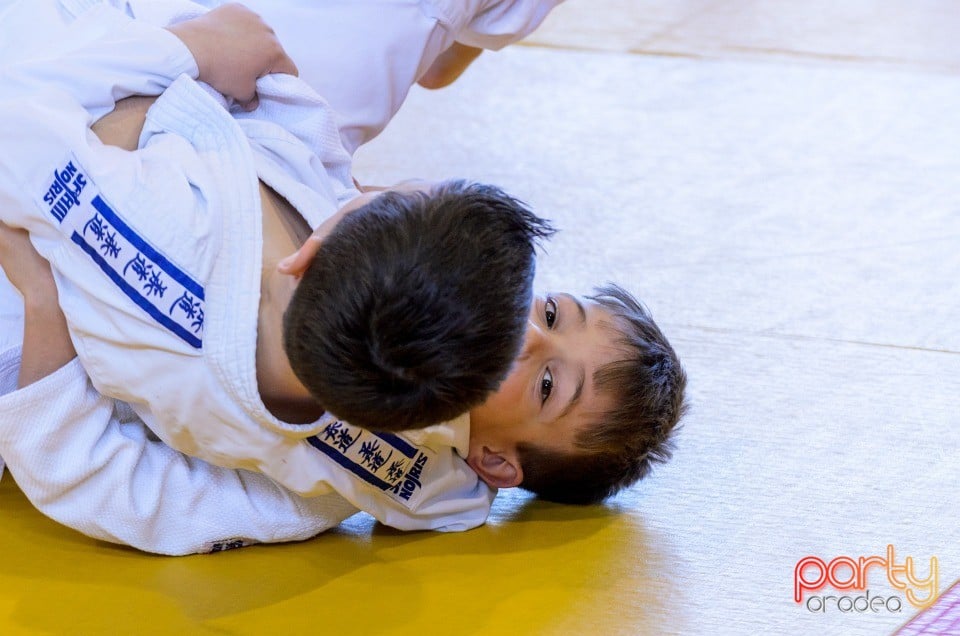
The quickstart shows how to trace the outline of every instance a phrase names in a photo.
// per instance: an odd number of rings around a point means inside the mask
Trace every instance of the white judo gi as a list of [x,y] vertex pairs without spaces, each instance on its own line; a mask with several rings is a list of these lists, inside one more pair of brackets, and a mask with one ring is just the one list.
[[[562,0],[356,0],[352,2],[321,0],[245,0],[244,4],[257,11],[276,32],[280,41],[298,66],[301,78],[318,91],[341,116],[341,127],[346,149],[351,152],[380,133],[400,107],[411,87],[429,68],[438,56],[455,42],[479,48],[497,50],[528,36]],[[215,6],[223,2],[207,0],[204,4]]]
[[[465,529],[484,522],[493,494],[451,449],[466,453],[468,430],[466,420],[401,436],[375,435],[327,417],[311,426],[288,425],[271,417],[258,397],[253,366],[260,249],[257,175],[290,201],[313,226],[355,194],[349,179],[349,155],[338,142],[331,114],[313,93],[291,78],[267,78],[260,82],[261,108],[233,122],[215,96],[187,78],[197,73],[191,57],[173,36],[99,9],[59,44],[60,53],[71,52],[55,70],[42,65],[22,66],[0,111],[29,142],[4,175],[2,207],[28,213],[6,221],[30,228],[38,248],[55,266],[63,306],[81,359],[103,392],[131,402],[163,439],[178,449],[227,466],[259,470],[311,498],[301,499],[252,474],[224,470],[179,456],[145,434],[130,412],[97,394],[75,362],[27,391],[5,394],[2,411],[44,433],[32,447],[18,425],[0,433],[0,453],[8,458],[22,486],[42,511],[88,534],[164,553],[203,551],[246,542],[304,538],[332,526],[361,507],[388,525],[406,529]],[[151,110],[136,158],[97,144],[85,127],[127,94],[155,93],[170,83],[170,87]],[[17,355],[13,351],[2,360],[4,392],[14,386]],[[179,529],[175,515],[188,509],[192,517],[220,521]],[[78,499],[91,508],[93,484],[101,484],[102,513],[86,514]],[[230,209],[230,237],[221,236],[217,210]],[[112,445],[124,461],[103,462],[103,448]],[[383,127],[379,125],[354,127],[361,140]],[[94,2],[62,2],[77,13]],[[133,356],[121,354],[132,344],[147,348]],[[46,476],[52,457],[57,457],[56,479]],[[87,411],[70,409],[71,400],[92,405]],[[25,114],[23,98],[42,106]],[[191,508],[168,504],[183,499],[188,492]],[[204,426],[193,426],[196,412],[204,412]],[[143,485],[156,495],[143,502]],[[143,528],[130,527],[123,519],[136,519]],[[381,112],[392,115],[398,103]]]

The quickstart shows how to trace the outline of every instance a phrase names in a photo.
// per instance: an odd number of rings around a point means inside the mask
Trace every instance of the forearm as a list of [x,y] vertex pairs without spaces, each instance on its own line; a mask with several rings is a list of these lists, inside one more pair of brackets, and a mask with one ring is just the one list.
[[478,56],[482,53],[483,49],[462,44],[455,41],[447,50],[440,54],[427,71],[418,80],[418,84],[424,88],[435,89],[446,87],[455,81]]
[[65,365],[77,355],[70,337],[64,315],[59,306],[56,289],[51,285],[48,291],[38,291],[24,300],[24,334],[21,365],[16,386],[23,388],[51,374]]
[[59,305],[58,292],[49,263],[38,254],[26,232],[0,223],[0,266],[12,286],[16,288],[23,299],[23,330],[21,362],[16,385],[21,388],[49,375],[66,364],[76,355],[68,333],[65,317]]

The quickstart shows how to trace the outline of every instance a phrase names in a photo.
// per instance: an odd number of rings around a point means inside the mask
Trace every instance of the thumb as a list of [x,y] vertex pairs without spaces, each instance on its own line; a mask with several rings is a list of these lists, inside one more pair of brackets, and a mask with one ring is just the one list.
[[243,110],[249,112],[255,110],[259,105],[259,97],[255,92],[253,96],[250,100],[244,102],[240,102],[240,105]]
[[298,68],[291,58],[284,52],[283,52],[281,56],[271,68],[269,73],[277,73],[288,74],[294,76],[298,76],[299,74]]
[[278,264],[278,269],[282,274],[291,275],[300,279],[314,259],[321,245],[322,241],[321,237],[316,234],[312,234],[297,251],[282,260]]

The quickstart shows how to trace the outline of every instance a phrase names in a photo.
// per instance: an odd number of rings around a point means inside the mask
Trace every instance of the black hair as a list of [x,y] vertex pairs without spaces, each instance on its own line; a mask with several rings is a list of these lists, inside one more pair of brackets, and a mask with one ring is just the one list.
[[394,431],[417,428],[451,419],[482,402],[506,376],[522,343],[532,297],[536,244],[554,233],[549,223],[533,214],[525,205],[494,186],[457,181],[437,185],[430,193],[385,192],[343,218],[325,240],[305,273],[284,316],[284,346],[294,373],[326,410],[350,423],[373,430]]
[[518,444],[518,460],[523,472],[522,487],[545,499],[562,503],[586,504],[598,502],[645,477],[656,463],[666,462],[671,456],[673,448],[672,437],[686,408],[685,399],[686,375],[674,350],[645,307],[618,285],[607,284],[588,297],[609,313],[618,335],[614,342],[622,352],[622,357],[595,370],[593,380],[598,394],[612,397],[613,406],[594,421],[582,423],[575,437],[576,453],[562,453],[527,443]]

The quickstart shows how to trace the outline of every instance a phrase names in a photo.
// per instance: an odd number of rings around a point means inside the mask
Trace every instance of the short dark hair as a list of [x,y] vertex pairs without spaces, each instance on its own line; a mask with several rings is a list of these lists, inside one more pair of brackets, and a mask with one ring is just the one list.
[[595,421],[582,424],[574,441],[579,453],[561,453],[526,443],[518,445],[519,462],[523,472],[521,487],[537,494],[541,498],[561,503],[588,504],[600,501],[646,476],[654,464],[665,462],[671,457],[673,446],[672,435],[686,409],[685,398],[686,375],[675,352],[645,307],[621,287],[610,284],[595,289],[595,294],[588,297],[608,312],[619,335],[616,342],[625,356],[596,369],[592,377],[598,394],[611,396],[614,406]]
[[297,288],[284,317],[284,346],[294,373],[326,410],[353,424],[373,430],[395,431],[426,426],[453,418],[482,402],[504,379],[521,347],[532,298],[536,243],[554,233],[548,222],[535,215],[521,202],[494,186],[455,181],[437,185],[430,193],[385,192],[341,220],[325,240]]

